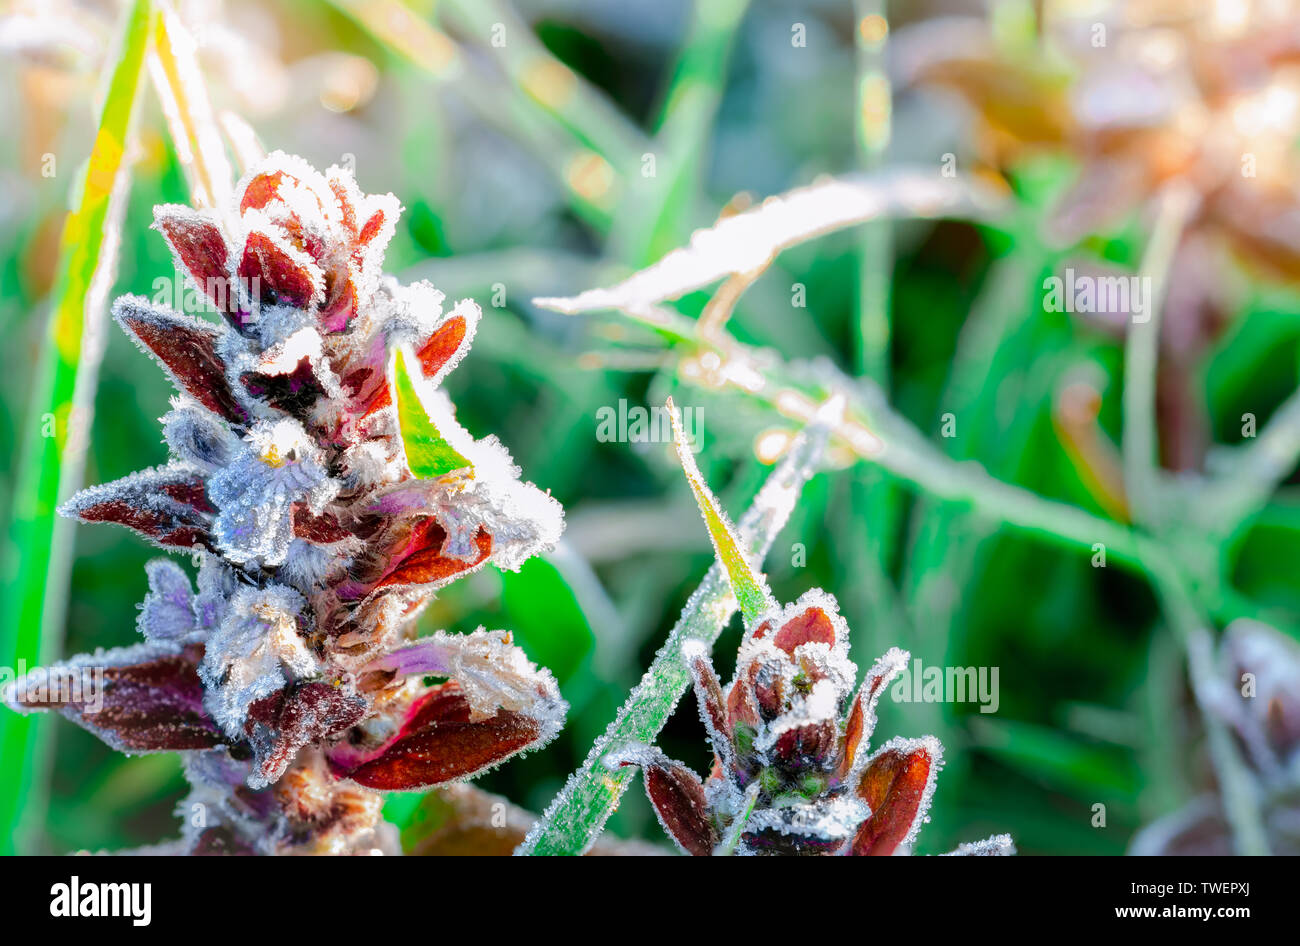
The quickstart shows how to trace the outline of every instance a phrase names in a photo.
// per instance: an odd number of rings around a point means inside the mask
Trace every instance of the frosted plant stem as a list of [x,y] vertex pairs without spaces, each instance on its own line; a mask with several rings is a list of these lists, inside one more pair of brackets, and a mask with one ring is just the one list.
[[1255,781],[1221,715],[1217,712],[1212,694],[1217,685],[1211,637],[1178,574],[1160,559],[1150,561],[1149,571],[1161,599],[1164,611],[1176,636],[1186,653],[1189,682],[1205,724],[1211,759],[1219,785],[1226,817],[1232,832],[1237,854],[1250,856],[1269,855],[1269,849]]
[[1254,441],[1232,451],[1227,460],[1219,463],[1215,478],[1208,488],[1206,499],[1215,507],[1210,521],[1237,524],[1259,511],[1281,483],[1300,461],[1300,390],[1296,390],[1277,409]]
[[[1036,535],[1090,547],[1101,542],[1116,560],[1140,567],[1142,562],[1139,535],[1126,527],[1067,504],[1043,498],[1030,491],[996,479],[974,461],[955,462],[930,445],[909,422],[894,412],[875,388],[842,378],[840,383],[851,386],[850,414],[832,428],[856,455],[913,484],[931,496],[948,501],[969,504],[979,513]],[[793,389],[771,387],[757,394],[786,416],[807,423],[815,415],[818,404]]]
[[[1137,538],[1131,529],[1067,504],[1043,498],[1028,490],[995,479],[974,461],[956,462],[935,449],[907,420],[892,410],[880,392],[868,382],[857,383],[828,362],[817,362],[822,397],[834,390],[844,390],[852,397],[849,414],[831,428],[857,456],[880,467],[937,498],[970,505],[980,513],[1017,528],[1059,541],[1091,548],[1097,543],[1105,544],[1108,555],[1125,564],[1141,567]],[[752,375],[762,380],[759,386],[739,386],[741,392],[766,402],[785,417],[810,424],[820,403],[803,391],[772,378],[772,372],[756,366]],[[632,319],[664,334],[671,343],[695,344],[695,322],[664,306],[653,305],[621,310]],[[758,364],[754,351],[728,337],[721,352],[729,362],[748,368]],[[565,311],[552,300],[534,300],[539,304]]]
[[1126,338],[1123,396],[1123,464],[1125,488],[1134,520],[1147,524],[1160,513],[1156,500],[1158,473],[1155,398],[1161,320],[1171,264],[1192,207],[1192,195],[1183,183],[1176,181],[1161,196],[1156,223],[1139,270],[1141,275],[1152,280],[1146,321],[1132,321]]
[[[715,562],[692,595],[662,648],[605,733],[596,741],[580,769],[574,773],[517,850],[519,855],[580,855],[592,846],[636,773],[633,768],[609,768],[605,757],[631,743],[651,745],[692,681],[682,655],[688,642],[700,642],[710,649],[738,606],[722,567]],[[736,524],[742,542],[752,550],[754,562],[761,562],[795,506],[803,486],[817,468],[826,444],[827,430],[811,425],[795,442]]]

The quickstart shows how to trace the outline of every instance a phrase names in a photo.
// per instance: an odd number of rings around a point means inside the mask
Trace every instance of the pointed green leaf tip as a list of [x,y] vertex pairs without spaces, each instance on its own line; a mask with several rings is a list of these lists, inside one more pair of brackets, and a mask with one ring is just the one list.
[[741,546],[735,530],[702,477],[685,436],[678,413],[670,397],[666,406],[672,420],[677,454],[701,511],[718,559],[726,573],[741,610],[746,627],[753,627],[763,615],[777,607],[763,575],[751,566]]
[[398,416],[400,433],[409,469],[416,478],[431,479],[472,466],[471,462],[458,452],[445,440],[425,409],[406,364],[405,352],[399,347],[395,354],[393,384],[394,401]]

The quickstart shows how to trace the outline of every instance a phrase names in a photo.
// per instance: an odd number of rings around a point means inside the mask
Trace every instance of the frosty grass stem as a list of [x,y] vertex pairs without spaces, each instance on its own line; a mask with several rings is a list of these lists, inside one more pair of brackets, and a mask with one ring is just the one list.
[[[66,604],[66,589],[71,561],[71,523],[56,518],[56,504],[80,487],[104,337],[108,294],[115,277],[121,217],[129,184],[128,138],[142,83],[152,13],[150,0],[136,0],[127,13],[117,54],[107,59],[105,94],[77,205],[64,226],[48,325],[36,371],[35,389],[14,492],[5,587],[6,613],[0,629],[0,657],[9,668],[47,662],[59,648]],[[18,828],[33,785],[44,772],[37,732],[42,724],[23,716],[0,726],[0,769],[7,774],[0,796],[0,852],[11,853],[20,842]],[[42,430],[52,422],[52,436]]]
[[[710,649],[738,606],[722,567],[715,562],[687,603],[663,647],[602,736],[594,744],[581,767],[573,774],[515,853],[523,855],[576,855],[584,853],[599,835],[627,787],[636,776],[635,768],[611,769],[605,764],[605,756],[631,743],[651,744],[691,683],[683,657],[683,647],[696,640]],[[754,561],[761,562],[795,506],[804,484],[817,469],[827,440],[826,428],[813,424],[797,438],[738,522],[739,537],[753,551]]]

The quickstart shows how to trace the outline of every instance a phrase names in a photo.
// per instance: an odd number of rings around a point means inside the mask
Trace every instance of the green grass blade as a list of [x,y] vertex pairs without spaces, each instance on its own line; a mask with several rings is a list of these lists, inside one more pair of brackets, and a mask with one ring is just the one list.
[[397,348],[394,361],[393,389],[402,443],[411,473],[418,478],[430,479],[473,466],[471,462],[451,446],[427,412],[407,367],[403,350]]
[[[862,597],[870,615],[858,633],[867,633],[867,627],[891,640],[907,632],[891,602],[897,596],[889,575],[898,545],[901,491],[878,469],[863,465],[854,472],[855,512],[862,518],[865,550],[852,556],[860,559],[860,583],[866,592]],[[887,394],[891,391],[891,349],[893,332],[890,317],[894,260],[893,222],[887,218],[868,222],[862,227],[858,257],[856,373],[875,380]],[[870,175],[884,163],[891,134],[892,91],[886,68],[886,42],[888,31],[885,0],[855,0],[858,80],[857,115],[855,124],[859,170]]]
[[[884,0],[856,0],[857,21],[855,33],[858,55],[858,100],[856,136],[860,169],[865,173],[873,173],[883,163],[891,132],[891,87],[885,71],[884,58],[887,31]],[[890,359],[890,282],[893,266],[892,223],[888,218],[869,222],[863,227],[859,259],[858,312],[858,373],[873,378],[888,390]]]
[[[94,146],[81,183],[78,204],[65,223],[45,345],[35,372],[35,391],[15,489],[6,574],[5,614],[0,649],[6,667],[32,666],[53,659],[64,616],[70,558],[71,524],[57,520],[56,505],[80,485],[99,361],[102,353],[107,301],[116,268],[117,235],[129,180],[125,158],[131,121],[140,92],[152,13],[150,0],[135,0],[127,14],[117,58],[109,58],[107,91],[99,117]],[[19,825],[34,782],[43,769],[38,738],[38,717],[9,715],[0,731],[0,769],[6,773],[0,792],[0,852],[16,850]]]
[[[576,855],[584,852],[594,843],[636,773],[630,768],[611,769],[605,763],[606,756],[631,743],[651,744],[690,685],[690,676],[683,659],[683,648],[696,641],[710,648],[738,606],[721,566],[715,563],[692,595],[667,640],[604,734],[596,741],[580,769],[573,773],[516,853],[523,855]],[[815,472],[826,442],[826,429],[820,425],[809,428],[798,438],[777,468],[772,472],[738,524],[740,544],[753,550],[756,561],[762,559],[789,517],[808,478]]]
[[624,259],[635,265],[645,265],[677,246],[689,233],[699,201],[708,146],[725,88],[731,49],[749,4],[748,0],[697,0],[689,32],[675,66],[648,153],[655,158],[654,175],[649,175],[644,164],[630,180],[629,197],[636,211],[618,215],[612,241]]
[[666,407],[672,419],[677,454],[700,509],[718,560],[722,564],[737,600],[747,629],[752,629],[764,615],[775,608],[776,604],[764,577],[747,559],[740,538],[709,488],[698,468],[682,428],[676,408],[669,397]]

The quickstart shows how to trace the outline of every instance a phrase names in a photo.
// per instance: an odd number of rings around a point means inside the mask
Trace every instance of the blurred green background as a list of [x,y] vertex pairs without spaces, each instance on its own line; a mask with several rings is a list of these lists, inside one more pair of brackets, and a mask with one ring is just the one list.
[[[564,552],[513,574],[484,571],[449,587],[422,618],[424,629],[510,628],[531,657],[554,671],[573,711],[557,741],[486,776],[479,784],[540,812],[636,683],[712,559],[705,533],[668,445],[597,442],[596,413],[602,406],[660,404],[666,394],[703,411],[702,470],[733,515],[748,503],[768,469],[754,453],[757,436],[790,423],[742,395],[683,386],[669,357],[619,346],[632,330],[616,316],[567,317],[533,307],[529,299],[607,285],[684,241],[742,193],[759,198],[876,162],[939,165],[946,153],[971,154],[969,127],[952,102],[910,90],[895,95],[888,150],[865,156],[857,141],[858,23],[873,8],[839,1],[527,0],[410,5],[415,17],[443,32],[379,36],[362,26],[369,3],[180,4],[199,41],[213,99],[250,123],[265,146],[299,154],[318,167],[351,162],[364,191],[393,191],[406,206],[386,264],[403,282],[428,277],[451,298],[474,296],[485,308],[474,350],[445,383],[471,433],[500,435],[528,479],[553,492],[568,511]],[[938,734],[948,759],[918,852],[937,853],[994,832],[1011,832],[1022,853],[1122,854],[1137,827],[1189,797],[1206,779],[1179,649],[1161,622],[1155,597],[1141,576],[1114,564],[1094,568],[1088,549],[1054,544],[920,494],[863,464],[843,464],[814,478],[768,561],[774,592],[785,601],[816,585],[838,595],[860,669],[895,643],[929,664],[1000,668],[1000,708],[883,703],[877,736]],[[1072,382],[1095,394],[1099,436],[1119,443],[1123,338],[1068,314],[1043,311],[1041,284],[1072,252],[1133,266],[1147,236],[1139,212],[1067,249],[1049,249],[1034,234],[1080,164],[1065,150],[1010,167],[1011,222],[903,222],[894,227],[887,385],[893,405],[945,454],[977,461],[996,477],[1109,518],[1117,511],[1061,433]],[[0,139],[0,395],[0,509],[9,506],[64,211],[93,135],[96,76],[116,31],[117,5],[9,5],[0,111],[9,134]],[[61,719],[38,846],[48,852],[134,846],[174,835],[173,807],[185,790],[176,755],[123,758]],[[859,290],[864,234],[852,229],[786,251],[745,297],[729,325],[739,339],[796,359],[825,356],[850,373],[859,370]],[[1244,411],[1264,421],[1297,384],[1300,298],[1276,284],[1251,285],[1191,372],[1216,442],[1239,442]],[[85,482],[101,483],[166,459],[157,422],[171,390],[159,371],[113,327],[101,370]],[[63,653],[132,644],[151,549],[119,528],[77,529]],[[154,203],[188,201],[188,190],[151,91],[142,108],[115,292],[146,293],[173,268],[162,239],[149,228]],[[1287,627],[1300,622],[1300,592],[1292,566],[1300,546],[1300,494],[1289,483],[1227,550],[1234,592]],[[689,695],[661,736],[663,750],[705,772],[709,753]],[[619,836],[664,841],[641,791],[629,791],[609,827]],[[65,34],[41,48],[15,40],[14,16],[67,16]],[[895,29],[963,7],[934,1],[890,10]],[[719,673],[730,675],[740,628],[735,623],[715,650]],[[423,43],[433,36],[455,43],[457,66],[442,69]],[[958,410],[959,438],[941,438],[942,415]],[[792,285],[806,286],[807,308],[790,307]],[[640,175],[643,153],[657,156],[657,177]],[[680,303],[693,316],[707,297],[697,293]],[[793,24],[806,28],[806,46],[791,45]],[[58,159],[54,177],[41,175],[45,154]],[[1106,827],[1094,826],[1094,805],[1106,805]]]

